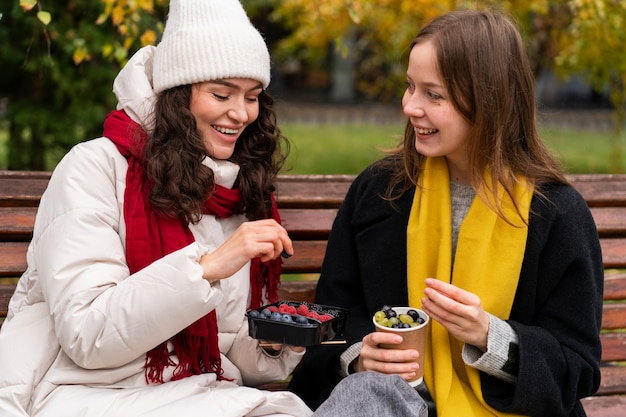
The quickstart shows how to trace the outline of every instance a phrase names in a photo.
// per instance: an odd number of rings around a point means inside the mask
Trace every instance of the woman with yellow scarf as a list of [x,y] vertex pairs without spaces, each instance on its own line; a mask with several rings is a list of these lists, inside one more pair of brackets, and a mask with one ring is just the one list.
[[[524,415],[529,416],[586,416],[579,400],[594,393],[599,386],[601,346],[599,337],[602,309],[603,268],[596,226],[582,197],[568,184],[560,166],[538,136],[533,77],[520,33],[509,17],[489,11],[459,11],[440,16],[423,28],[411,44],[406,74],[407,86],[401,103],[408,120],[402,144],[389,156],[373,164],[355,179],[335,220],[317,290],[316,302],[344,307],[351,311],[346,326],[347,345],[311,347],[289,386],[316,410],[315,416],[428,416],[451,417]],[[431,317],[426,351],[381,349],[380,343],[399,343],[400,336],[374,331],[372,315],[384,305],[421,307]],[[414,389],[405,382],[415,376],[417,355],[424,355],[424,381]]]

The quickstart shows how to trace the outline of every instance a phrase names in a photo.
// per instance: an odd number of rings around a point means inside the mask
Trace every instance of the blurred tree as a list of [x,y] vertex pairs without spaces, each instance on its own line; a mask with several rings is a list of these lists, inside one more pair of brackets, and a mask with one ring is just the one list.
[[624,172],[626,168],[625,151],[620,144],[620,133],[626,119],[626,57],[622,50],[626,44],[626,0],[570,0],[568,4],[572,20],[566,31],[557,39],[560,50],[555,60],[556,68],[565,76],[572,73],[584,73],[591,84],[599,91],[609,91],[610,99],[615,108],[614,119],[615,132],[611,137],[613,150],[610,163],[614,172]]
[[[73,144],[100,135],[104,114],[114,108],[116,102],[112,92],[112,81],[127,57],[128,51],[142,42],[153,43],[162,18],[150,8],[145,11],[138,6],[142,1],[132,2],[133,6],[120,6],[117,1],[69,0],[49,0],[45,2],[32,0],[11,0],[0,5],[0,55],[2,63],[0,82],[0,96],[6,114],[0,116],[9,133],[8,156],[8,169],[50,170]],[[111,11],[106,19],[103,10]],[[112,24],[106,24],[109,17]]]
[[279,62],[296,58],[313,66],[321,65],[330,45],[341,51],[349,43],[342,41],[347,33],[356,33],[356,40],[349,39],[355,46],[357,67],[355,67],[356,88],[362,95],[384,100],[396,96],[404,78],[404,66],[400,61],[410,41],[424,23],[441,13],[458,8],[489,6],[497,7],[509,12],[519,21],[525,35],[533,68],[536,74],[545,69],[552,69],[563,77],[582,74],[597,91],[610,90],[612,103],[623,110],[626,103],[624,84],[626,73],[626,54],[617,53],[626,42],[626,0],[376,0],[283,0],[278,3],[272,18],[283,22],[292,33],[279,43],[274,55]]
[[[269,39],[275,66],[296,66],[304,62],[311,68],[329,68],[328,59],[334,59],[335,79],[343,83],[334,90],[338,97],[352,97],[347,89],[353,88],[362,97],[383,101],[397,99],[403,84],[406,47],[422,25],[435,16],[456,8],[489,5],[509,10],[522,24],[535,74],[545,68],[555,70],[563,77],[573,74],[586,76],[589,83],[599,91],[610,91],[611,102],[616,106],[616,126],[621,126],[626,116],[626,54],[619,53],[626,40],[626,0],[280,0],[242,0],[253,21]],[[156,43],[162,31],[168,0],[9,0],[0,5],[0,53],[3,75],[0,79],[0,120],[9,120],[10,140],[9,169],[50,169],[72,144],[99,135],[103,116],[116,104],[110,88],[119,69],[133,52],[143,45]]]

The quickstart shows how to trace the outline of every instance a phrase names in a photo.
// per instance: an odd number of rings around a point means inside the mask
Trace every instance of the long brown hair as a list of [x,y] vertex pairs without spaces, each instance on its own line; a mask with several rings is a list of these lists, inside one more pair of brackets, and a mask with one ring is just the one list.
[[[429,41],[433,44],[436,54],[438,69],[453,106],[471,124],[468,146],[471,185],[478,190],[482,184],[494,193],[499,182],[510,196],[519,174],[536,186],[552,182],[568,183],[559,163],[542,141],[537,130],[534,79],[521,35],[511,19],[501,13],[476,10],[453,11],[436,18],[423,28],[410,44],[409,51],[417,44]],[[394,175],[386,196],[393,201],[416,185],[424,156],[415,150],[415,135],[412,125],[407,121],[402,145],[392,153],[395,157],[388,158],[381,164],[392,169]],[[493,184],[486,184],[484,173],[489,168]],[[540,187],[536,187],[536,192],[541,195]],[[495,208],[498,213],[502,213],[499,206]]]
[[[196,125],[195,119],[190,110],[191,85],[183,85],[163,91],[157,98],[154,112],[155,126],[146,144],[145,161],[147,175],[153,185],[151,193],[151,201],[156,209],[196,224],[202,218],[202,205],[215,184],[213,171],[201,163],[207,155],[207,150]],[[234,152],[230,160],[240,166],[240,170],[237,181],[241,196],[241,203],[237,212],[245,214],[251,220],[267,217],[271,209],[271,193],[275,191],[276,176],[284,164],[289,151],[289,142],[277,126],[272,97],[264,89],[259,96],[259,117],[245,129],[236,144]]]

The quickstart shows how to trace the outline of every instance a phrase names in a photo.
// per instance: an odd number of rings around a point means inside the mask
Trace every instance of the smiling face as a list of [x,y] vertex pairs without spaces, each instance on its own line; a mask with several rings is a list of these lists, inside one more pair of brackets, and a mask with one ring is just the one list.
[[430,40],[415,44],[410,53],[407,71],[407,88],[402,99],[403,111],[409,118],[415,133],[415,148],[420,154],[430,157],[443,156],[447,158],[451,179],[456,182],[469,183],[467,147],[470,125],[456,109],[453,105],[439,73],[436,58],[436,52]]
[[190,111],[194,115],[198,130],[205,144],[208,154],[216,159],[227,159],[231,157],[235,149],[235,145],[245,128],[256,120],[259,114],[259,104],[258,97],[262,90],[262,85],[259,81],[248,79],[230,78],[193,84],[191,90]]

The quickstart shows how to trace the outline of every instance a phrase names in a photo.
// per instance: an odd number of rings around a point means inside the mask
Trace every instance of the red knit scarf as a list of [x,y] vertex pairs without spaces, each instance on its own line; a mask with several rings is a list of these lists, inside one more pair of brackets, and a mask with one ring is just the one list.
[[[144,146],[147,135],[140,126],[129,118],[124,111],[116,110],[107,115],[104,124],[104,136],[112,140],[121,154],[127,158],[128,166],[124,199],[124,217],[126,225],[126,256],[131,275],[166,255],[192,243],[195,239],[187,224],[179,219],[159,213],[150,205],[150,194],[151,186],[145,175],[142,163],[144,155]],[[181,331],[169,340],[178,359],[178,364],[171,360],[166,340],[146,354],[145,375],[148,383],[162,383],[164,369],[168,366],[176,366],[171,380],[176,380],[206,372],[216,373],[222,379],[216,312],[214,310]],[[282,259],[279,257],[273,261],[262,263],[257,259],[252,259],[250,276],[251,288],[251,308],[259,307],[262,303],[262,288],[266,287],[266,296],[269,302],[276,302]],[[229,217],[240,202],[239,190],[216,185],[205,203],[204,213],[224,218]],[[280,223],[275,201],[272,194],[273,206],[271,216]]]

